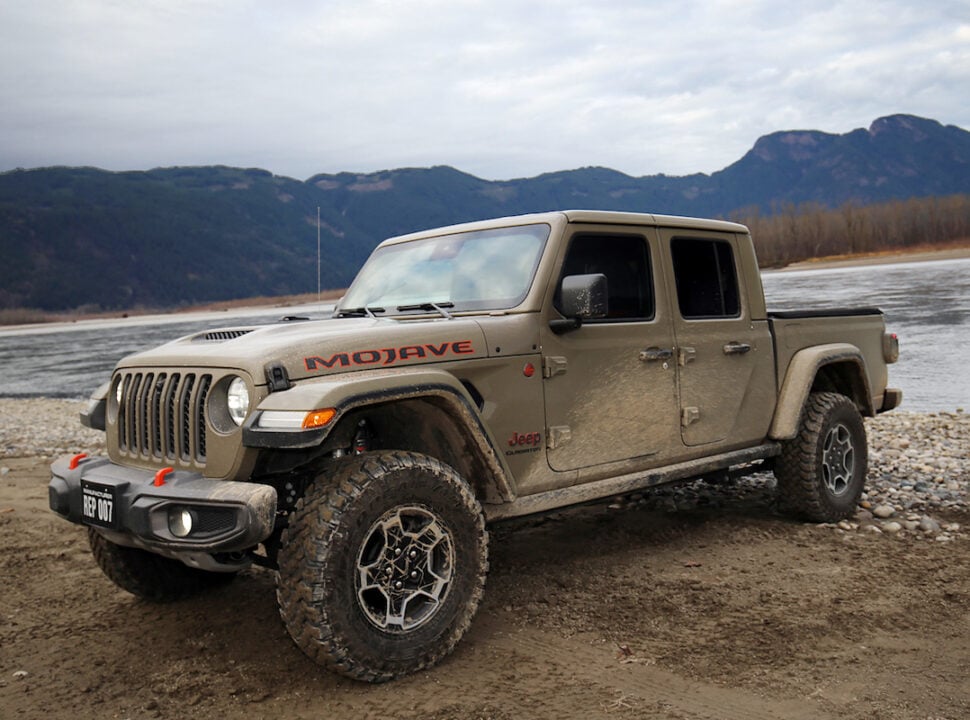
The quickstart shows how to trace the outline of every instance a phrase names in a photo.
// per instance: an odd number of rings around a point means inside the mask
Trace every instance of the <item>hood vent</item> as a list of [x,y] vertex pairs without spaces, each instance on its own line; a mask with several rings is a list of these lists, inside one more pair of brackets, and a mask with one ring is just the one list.
[[221,342],[235,339],[251,332],[251,329],[232,329],[230,330],[222,330],[208,331],[192,338],[192,342]]

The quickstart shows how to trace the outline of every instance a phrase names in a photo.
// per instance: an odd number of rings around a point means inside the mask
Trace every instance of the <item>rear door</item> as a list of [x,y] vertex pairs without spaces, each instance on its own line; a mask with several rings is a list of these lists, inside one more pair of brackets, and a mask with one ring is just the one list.
[[774,409],[774,359],[770,331],[765,320],[753,320],[743,275],[738,268],[739,246],[735,234],[696,230],[660,229],[661,243],[672,276],[669,283],[679,378],[680,426],[684,444],[690,446],[719,443],[732,448],[763,440]]

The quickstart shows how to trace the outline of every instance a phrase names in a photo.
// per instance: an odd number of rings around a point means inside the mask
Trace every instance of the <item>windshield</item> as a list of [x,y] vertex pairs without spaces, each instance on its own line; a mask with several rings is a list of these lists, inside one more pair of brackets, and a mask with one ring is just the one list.
[[379,308],[389,313],[398,310],[429,310],[434,305],[451,308],[455,311],[508,309],[522,302],[528,292],[550,229],[548,225],[538,224],[447,235],[386,246],[375,251],[362,269],[340,305],[342,311],[369,308]]

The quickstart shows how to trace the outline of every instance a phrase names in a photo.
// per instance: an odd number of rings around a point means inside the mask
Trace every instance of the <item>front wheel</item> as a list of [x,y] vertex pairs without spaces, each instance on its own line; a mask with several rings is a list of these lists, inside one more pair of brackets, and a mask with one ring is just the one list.
[[854,512],[864,488],[868,461],[867,441],[862,417],[852,401],[840,393],[823,392],[810,394],[803,411],[797,436],[783,444],[782,453],[776,462],[775,471],[782,506],[813,522],[833,522],[846,518]]
[[470,488],[454,469],[428,456],[407,452],[381,452],[361,455],[331,466],[332,474],[318,477],[309,487],[289,519],[280,550],[277,595],[284,624],[297,645],[314,661],[351,678],[373,682],[383,682],[433,665],[451,651],[468,628],[482,596],[487,565],[487,535],[482,511]]

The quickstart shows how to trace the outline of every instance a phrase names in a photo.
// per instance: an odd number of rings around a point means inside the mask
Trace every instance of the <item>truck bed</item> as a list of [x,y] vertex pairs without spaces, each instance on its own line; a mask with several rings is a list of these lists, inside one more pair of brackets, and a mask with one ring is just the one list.
[[768,322],[775,341],[776,372],[780,389],[793,358],[799,351],[814,347],[839,344],[849,344],[858,349],[865,361],[861,363],[865,371],[871,408],[861,408],[864,414],[872,414],[883,409],[883,398],[888,380],[887,358],[885,352],[885,326],[883,314],[879,309],[871,307],[813,310],[777,311],[768,313]]

